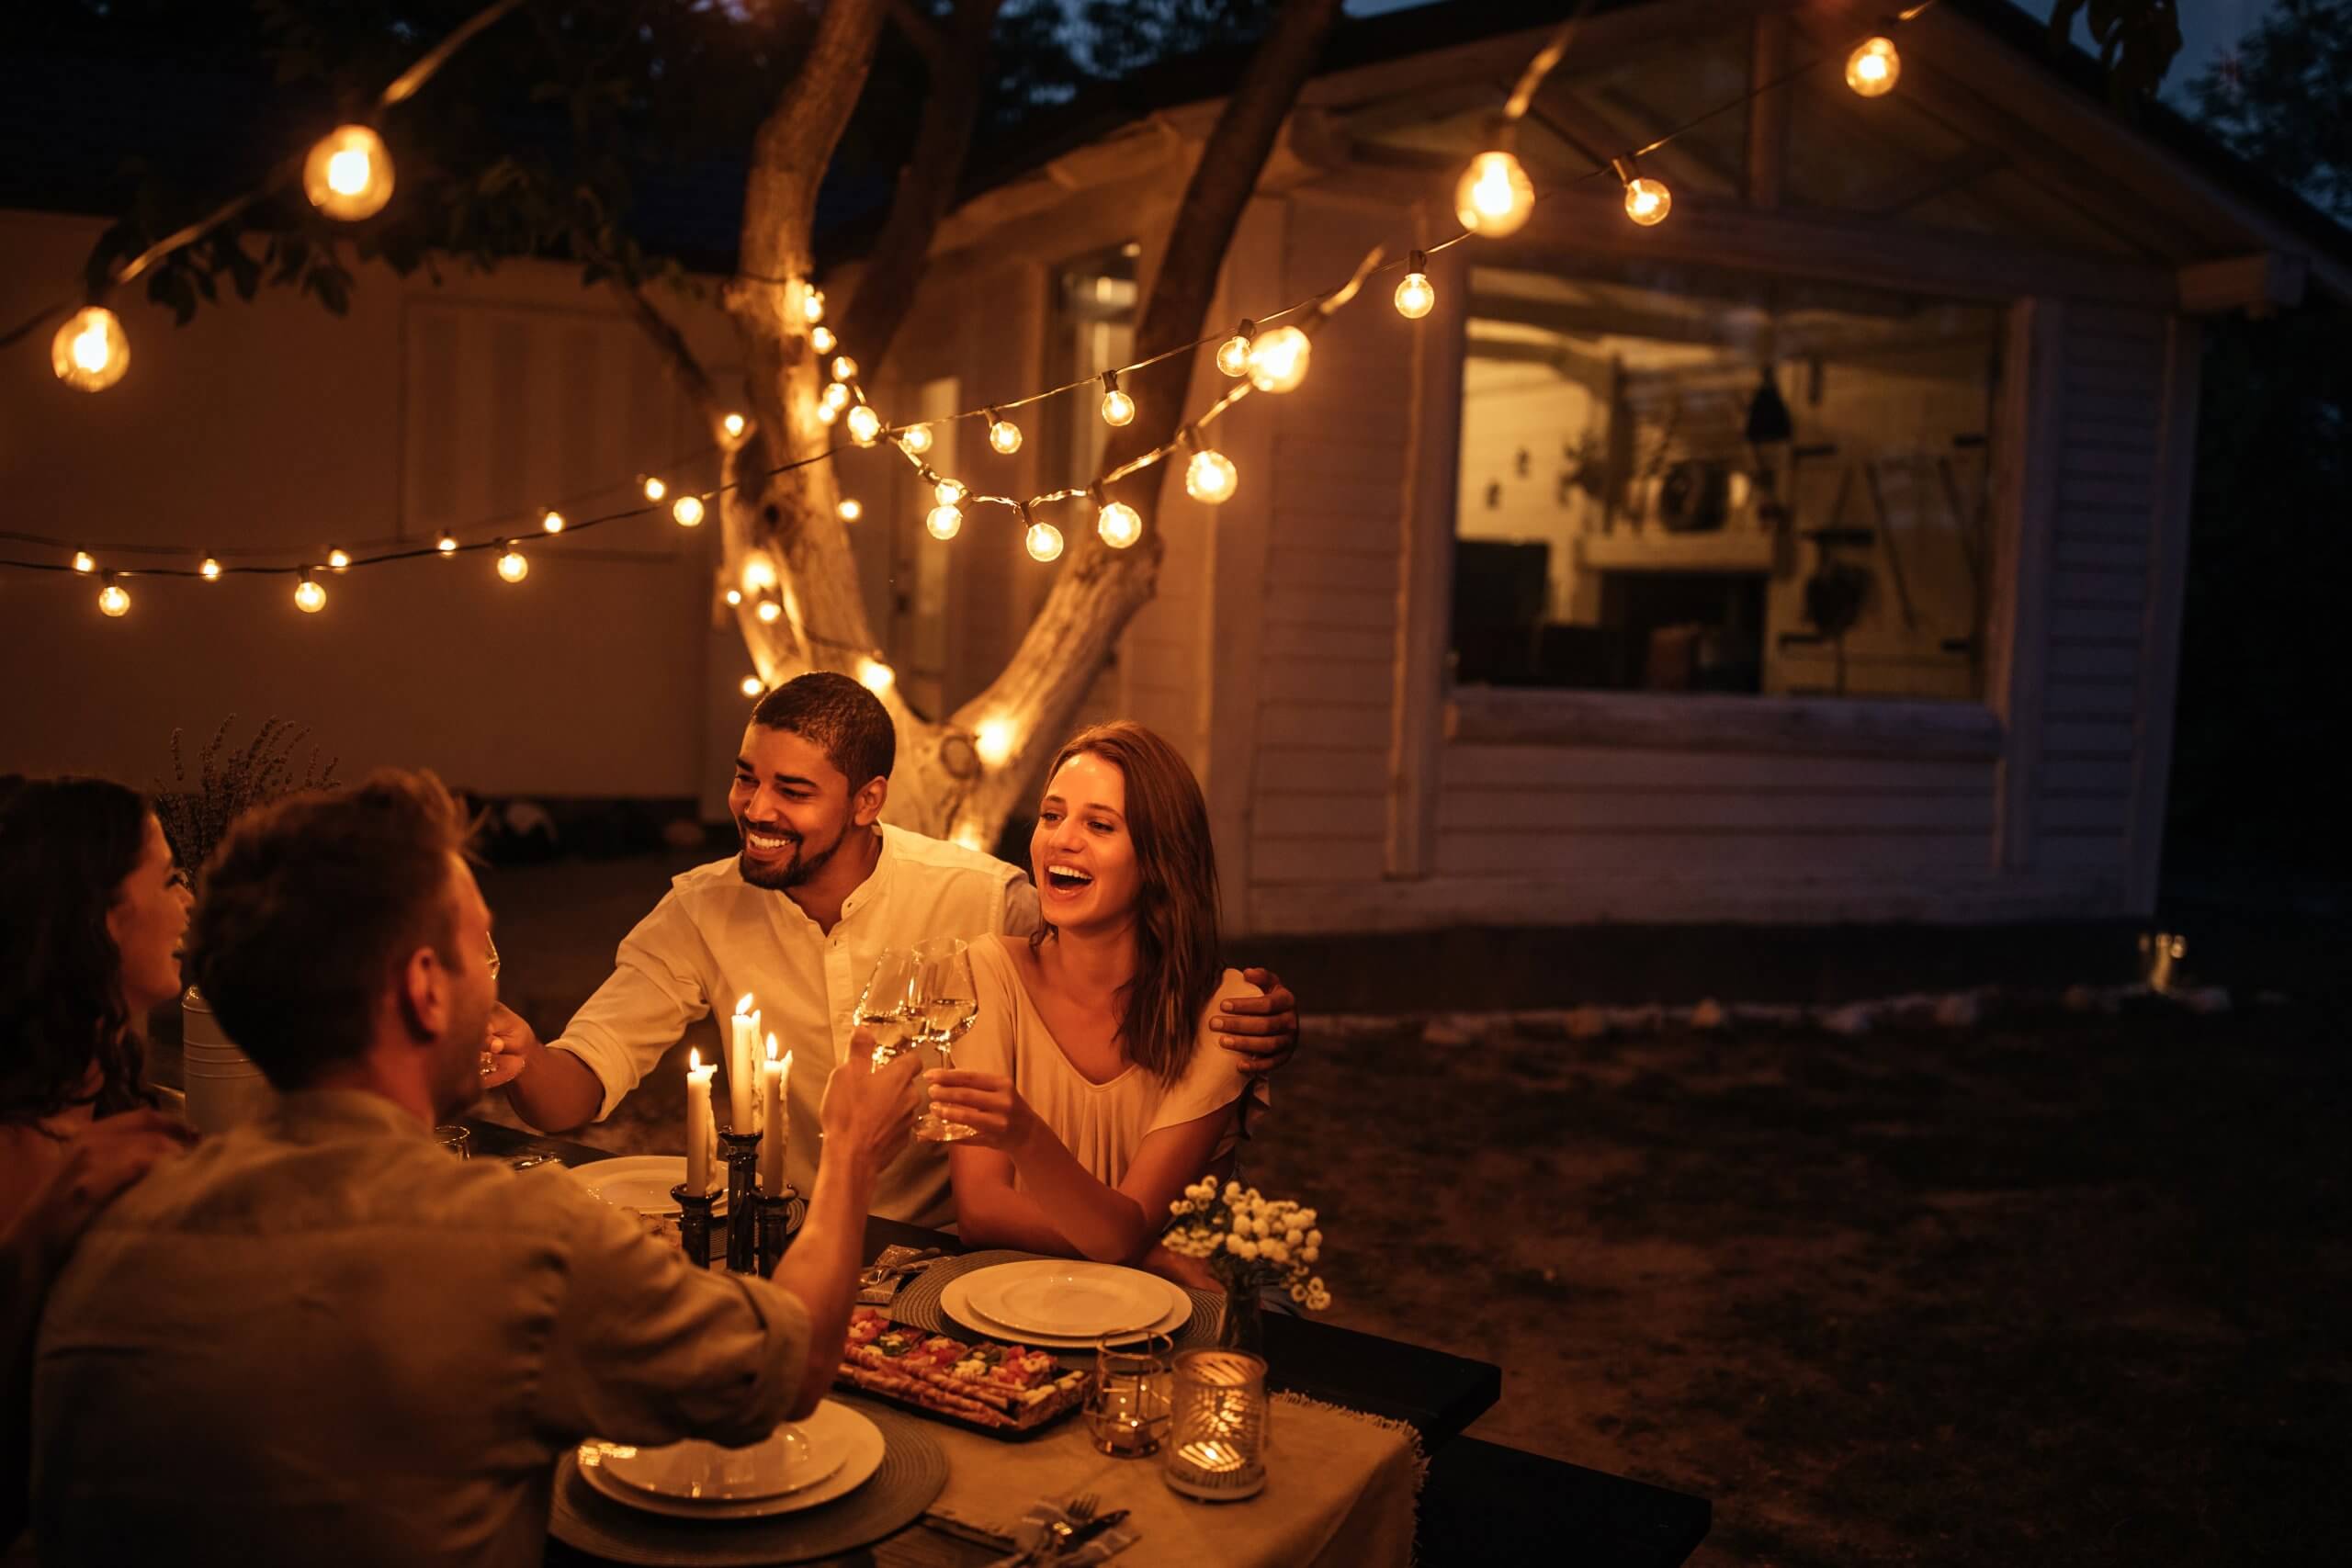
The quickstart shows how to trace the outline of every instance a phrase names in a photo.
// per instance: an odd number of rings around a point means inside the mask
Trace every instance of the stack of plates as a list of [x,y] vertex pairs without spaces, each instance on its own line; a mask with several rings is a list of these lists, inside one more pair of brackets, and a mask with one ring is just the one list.
[[[684,1156],[639,1156],[599,1160],[567,1168],[567,1173],[604,1202],[645,1214],[675,1214],[680,1207],[671,1190],[685,1182],[686,1162]],[[728,1211],[724,1186],[718,1191],[713,1213],[723,1214]]]
[[843,1496],[867,1482],[881,1465],[886,1445],[876,1423],[844,1405],[829,1399],[805,1422],[786,1423],[758,1443],[730,1450],[697,1438],[653,1449],[592,1440],[578,1447],[579,1473],[591,1488],[618,1504],[666,1517],[702,1519],[758,1518],[810,1508]]
[[1150,1334],[1171,1334],[1190,1318],[1193,1302],[1183,1290],[1156,1275],[1114,1265],[1058,1259],[1035,1259],[979,1269],[949,1280],[941,1291],[941,1305],[956,1319],[994,1337],[1043,1348],[1091,1348],[1101,1338],[1129,1342]]

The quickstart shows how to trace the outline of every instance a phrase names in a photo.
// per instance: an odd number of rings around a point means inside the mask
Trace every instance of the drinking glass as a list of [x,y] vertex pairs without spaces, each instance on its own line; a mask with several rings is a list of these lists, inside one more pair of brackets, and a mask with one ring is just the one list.
[[854,1023],[870,1031],[876,1042],[870,1066],[879,1068],[906,1050],[917,1025],[917,991],[922,964],[912,949],[887,949],[878,957],[855,1009]]
[[433,1128],[433,1136],[435,1143],[459,1159],[467,1159],[469,1155],[470,1130],[461,1125],[443,1124]]
[[[486,949],[485,958],[489,977],[495,983],[501,971],[502,962],[493,939],[485,934]],[[496,1052],[489,1047],[486,1043],[480,1055],[479,1067],[481,1075],[486,1077],[495,1071]]]
[[[953,939],[926,943],[917,951],[922,963],[916,987],[919,1043],[937,1053],[940,1067],[953,1068],[952,1044],[970,1029],[978,1018],[978,1003],[967,942]],[[930,1141],[949,1142],[974,1137],[978,1129],[947,1120],[928,1104],[914,1126],[914,1136]]]
[[1114,1457],[1144,1457],[1158,1450],[1170,1422],[1172,1373],[1172,1342],[1168,1336],[1154,1334],[1136,1343],[1115,1346],[1106,1338],[1096,1341],[1097,1378],[1084,1405],[1091,1437],[1098,1450]]

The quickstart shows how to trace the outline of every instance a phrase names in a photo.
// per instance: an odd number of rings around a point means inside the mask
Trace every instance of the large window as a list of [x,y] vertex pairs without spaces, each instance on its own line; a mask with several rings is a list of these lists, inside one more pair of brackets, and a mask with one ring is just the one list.
[[1969,699],[1980,694],[1991,567],[1987,443],[1999,339],[1998,313],[1988,308],[1645,264],[1564,274],[1474,268],[1464,378],[1453,612],[1453,679],[1460,685]]

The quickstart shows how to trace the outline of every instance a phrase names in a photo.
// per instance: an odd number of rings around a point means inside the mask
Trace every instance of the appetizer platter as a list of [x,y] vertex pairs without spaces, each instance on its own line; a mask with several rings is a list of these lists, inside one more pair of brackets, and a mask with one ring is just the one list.
[[1017,1440],[1026,1438],[1082,1404],[1091,1372],[1065,1370],[1050,1351],[989,1339],[960,1340],[893,1321],[883,1312],[863,1306],[854,1308],[835,1382],[904,1409],[1000,1438]]

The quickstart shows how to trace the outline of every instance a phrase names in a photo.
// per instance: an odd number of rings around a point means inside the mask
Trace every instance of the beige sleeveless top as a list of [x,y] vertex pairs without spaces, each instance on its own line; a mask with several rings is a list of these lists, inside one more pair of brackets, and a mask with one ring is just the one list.
[[1107,1186],[1118,1185],[1147,1135],[1159,1128],[1183,1124],[1222,1110],[1230,1112],[1216,1152],[1218,1158],[1229,1152],[1238,1136],[1239,1101],[1248,1093],[1267,1103],[1264,1081],[1239,1071],[1238,1056],[1216,1043],[1206,1025],[1225,998],[1261,994],[1229,968],[1203,1014],[1191,1059],[1182,1076],[1171,1086],[1133,1062],[1105,1084],[1091,1082],[1069,1062],[1036,1009],[1008,944],[1013,939],[992,935],[972,941],[969,950],[980,1003],[978,1021],[954,1051],[956,1066],[1009,1075],[1026,1101],[1084,1168]]

